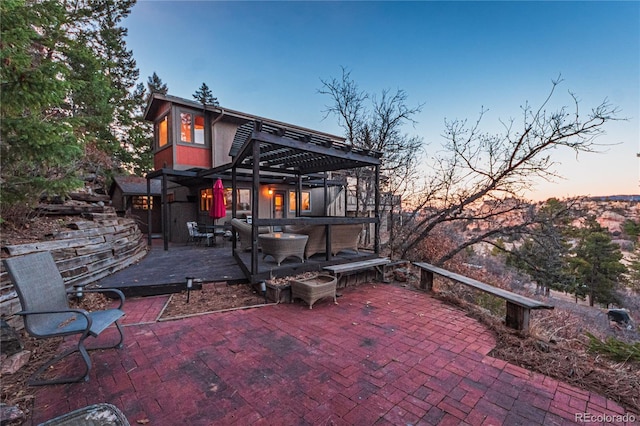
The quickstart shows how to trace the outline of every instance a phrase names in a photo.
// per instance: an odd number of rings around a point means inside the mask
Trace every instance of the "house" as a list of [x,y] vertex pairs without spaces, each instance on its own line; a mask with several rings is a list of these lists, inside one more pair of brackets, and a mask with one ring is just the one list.
[[[161,199],[161,182],[147,179],[136,176],[115,176],[109,190],[109,195],[112,201],[112,205],[119,216],[133,217],[138,225],[142,233],[147,234],[151,234],[160,233],[161,227],[161,217],[160,213]],[[147,225],[149,221],[148,216],[149,211],[151,211],[151,228],[150,232]],[[151,183],[150,193],[150,197],[147,196],[147,182]]]
[[[195,221],[207,225],[223,225],[230,222],[232,218],[252,218],[253,244],[248,274],[255,276],[258,271],[257,235],[260,227],[282,230],[285,226],[306,224],[326,227],[329,235],[332,226],[350,223],[358,223],[373,227],[375,237],[372,245],[374,253],[379,253],[379,168],[381,153],[359,149],[347,144],[344,138],[326,133],[217,106],[204,105],[194,101],[156,93],[150,97],[145,113],[145,119],[154,122],[154,171],[147,175],[147,180],[160,182],[161,191],[162,231],[166,250],[169,242],[186,242],[188,238],[186,222]],[[370,168],[376,190],[373,214],[366,218],[348,217],[348,181],[342,176],[333,177],[332,173],[360,167]],[[212,186],[217,179],[221,179],[224,186],[227,215],[215,221],[208,215],[212,199]],[[332,254],[326,253],[328,261]]]

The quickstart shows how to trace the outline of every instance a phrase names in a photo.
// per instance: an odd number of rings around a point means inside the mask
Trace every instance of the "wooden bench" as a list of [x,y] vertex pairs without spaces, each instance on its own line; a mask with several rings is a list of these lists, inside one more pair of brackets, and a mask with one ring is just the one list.
[[412,263],[421,270],[420,288],[428,291],[432,291],[434,274],[436,274],[449,279],[506,300],[506,325],[517,330],[528,330],[529,326],[530,309],[553,309],[553,306],[509,291],[486,284],[476,280],[435,266],[427,263],[419,262]]
[[323,269],[333,274],[336,278],[338,283],[340,282],[340,278],[345,274],[353,273],[370,269],[375,269],[382,279],[384,278],[384,266],[390,263],[389,258],[378,258],[376,259],[372,259],[335,265],[325,266]]

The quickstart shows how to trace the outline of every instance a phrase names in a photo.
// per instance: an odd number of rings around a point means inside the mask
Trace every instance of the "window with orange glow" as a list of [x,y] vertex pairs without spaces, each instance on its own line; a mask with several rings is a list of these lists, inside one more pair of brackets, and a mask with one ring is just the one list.
[[[251,210],[251,189],[237,189],[237,202],[236,209],[239,211],[246,211]],[[225,188],[224,193],[226,209],[230,211],[233,205],[232,200],[232,188]]]
[[200,211],[209,211],[211,207],[212,199],[212,189],[210,188],[206,188],[208,189],[204,189],[200,190]]
[[204,128],[205,124],[204,116],[200,115],[182,112],[184,113],[180,113],[180,140],[184,143],[193,143],[201,145],[205,144]]
[[157,135],[158,145],[160,147],[166,146],[168,143],[168,116],[165,116],[162,120],[157,123],[156,131]]
[[[302,202],[301,207],[301,211],[311,211],[310,202],[310,192],[306,191],[302,191],[301,194]],[[292,191],[289,194],[289,211],[294,212],[296,211],[296,193]]]
[[194,118],[194,143],[199,144],[203,144],[205,143],[204,134],[204,117],[197,114]]
[[145,196],[133,196],[132,199],[132,208],[135,210],[145,210],[152,209],[153,207],[153,198],[149,198]]

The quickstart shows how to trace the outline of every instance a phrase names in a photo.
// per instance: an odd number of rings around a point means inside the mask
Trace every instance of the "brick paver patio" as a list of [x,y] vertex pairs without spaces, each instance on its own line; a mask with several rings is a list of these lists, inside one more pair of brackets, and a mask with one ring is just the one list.
[[487,425],[575,424],[577,414],[622,416],[626,411],[614,402],[594,394],[488,356],[496,340],[478,321],[426,294],[397,286],[369,284],[343,290],[338,306],[327,300],[318,302],[311,311],[303,303],[274,305],[258,308],[198,316],[174,321],[155,322],[167,297],[132,298],[125,305],[125,348],[92,353],[93,366],[90,382],[38,388],[34,408],[35,424],[89,404],[108,402],[120,408],[132,424],[161,425],[299,425],[312,424],[359,425],[454,424]]

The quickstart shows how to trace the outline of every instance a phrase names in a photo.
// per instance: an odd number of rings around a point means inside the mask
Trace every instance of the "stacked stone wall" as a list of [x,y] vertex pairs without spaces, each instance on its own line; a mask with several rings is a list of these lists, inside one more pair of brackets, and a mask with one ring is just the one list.
[[[146,255],[147,249],[146,242],[134,219],[118,217],[112,207],[102,207],[97,211],[82,211],[78,212],[83,218],[69,224],[67,229],[54,233],[49,240],[23,244],[2,246],[2,258],[46,251],[51,253],[68,289],[79,284],[89,285],[140,260]],[[18,297],[3,264],[0,268],[0,316],[13,326],[20,329],[23,325],[21,319],[13,315],[21,309]]]

